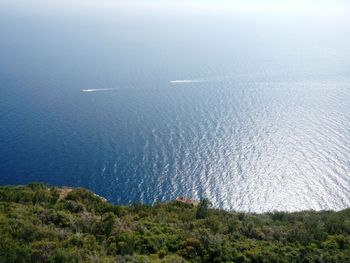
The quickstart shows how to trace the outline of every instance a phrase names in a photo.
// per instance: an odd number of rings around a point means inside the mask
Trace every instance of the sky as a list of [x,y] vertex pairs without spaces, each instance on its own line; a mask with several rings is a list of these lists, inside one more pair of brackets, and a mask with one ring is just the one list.
[[182,13],[194,12],[199,13],[256,13],[288,15],[325,16],[345,16],[350,15],[350,1],[346,0],[126,0],[49,0],[0,0],[0,8],[7,8],[10,10],[16,10],[29,11],[41,13],[60,12],[68,12],[87,13],[105,12],[109,13],[114,12],[149,12],[153,13],[157,12]]

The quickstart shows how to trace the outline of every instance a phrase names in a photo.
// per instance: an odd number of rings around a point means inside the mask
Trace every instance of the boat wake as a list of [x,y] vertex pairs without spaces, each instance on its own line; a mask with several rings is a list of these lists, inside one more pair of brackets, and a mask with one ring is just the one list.
[[186,79],[182,80],[172,80],[171,79],[170,84],[179,84],[194,83],[198,83],[209,82],[209,80],[199,79]]
[[83,89],[80,91],[85,92],[94,92],[109,91],[116,90],[119,88],[102,88],[98,89]]

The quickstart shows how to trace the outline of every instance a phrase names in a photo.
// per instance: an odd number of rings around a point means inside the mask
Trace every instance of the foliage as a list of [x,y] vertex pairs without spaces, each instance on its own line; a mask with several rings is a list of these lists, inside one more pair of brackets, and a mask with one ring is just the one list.
[[86,189],[74,189],[65,194],[65,190],[43,184],[32,184],[25,186],[0,186],[0,262],[350,262],[350,209],[337,212],[327,211],[308,211],[292,213],[280,212],[257,214],[230,212],[211,208],[210,201],[204,198],[197,207],[177,202],[159,203],[152,206],[137,204],[129,206],[114,206]]
[[211,205],[210,201],[206,198],[204,199],[202,199],[197,208],[196,214],[196,218],[199,219],[203,219],[207,217],[209,210],[209,209]]

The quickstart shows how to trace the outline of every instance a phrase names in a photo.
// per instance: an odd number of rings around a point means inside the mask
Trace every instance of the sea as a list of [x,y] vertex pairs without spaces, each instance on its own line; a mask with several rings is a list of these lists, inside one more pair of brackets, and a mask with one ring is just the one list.
[[85,187],[116,204],[144,203],[148,205],[181,197],[196,199],[209,198],[214,207],[230,210],[251,212],[317,210],[340,210],[350,206],[350,15],[321,13],[269,12],[265,10],[240,11],[190,7],[168,8],[129,6],[101,8],[91,5],[70,7],[63,3],[51,6],[43,1],[35,5],[15,0],[0,3],[0,185],[14,185],[39,182],[60,186]]

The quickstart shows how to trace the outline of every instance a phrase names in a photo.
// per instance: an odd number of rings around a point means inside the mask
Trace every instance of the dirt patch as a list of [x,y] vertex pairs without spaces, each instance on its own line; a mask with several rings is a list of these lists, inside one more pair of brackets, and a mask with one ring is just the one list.
[[68,194],[74,189],[71,188],[60,188],[59,190],[58,188],[59,198],[60,199],[65,199]]
[[197,205],[198,207],[199,201],[184,197],[178,197],[177,196],[176,201],[192,205],[196,207]]

